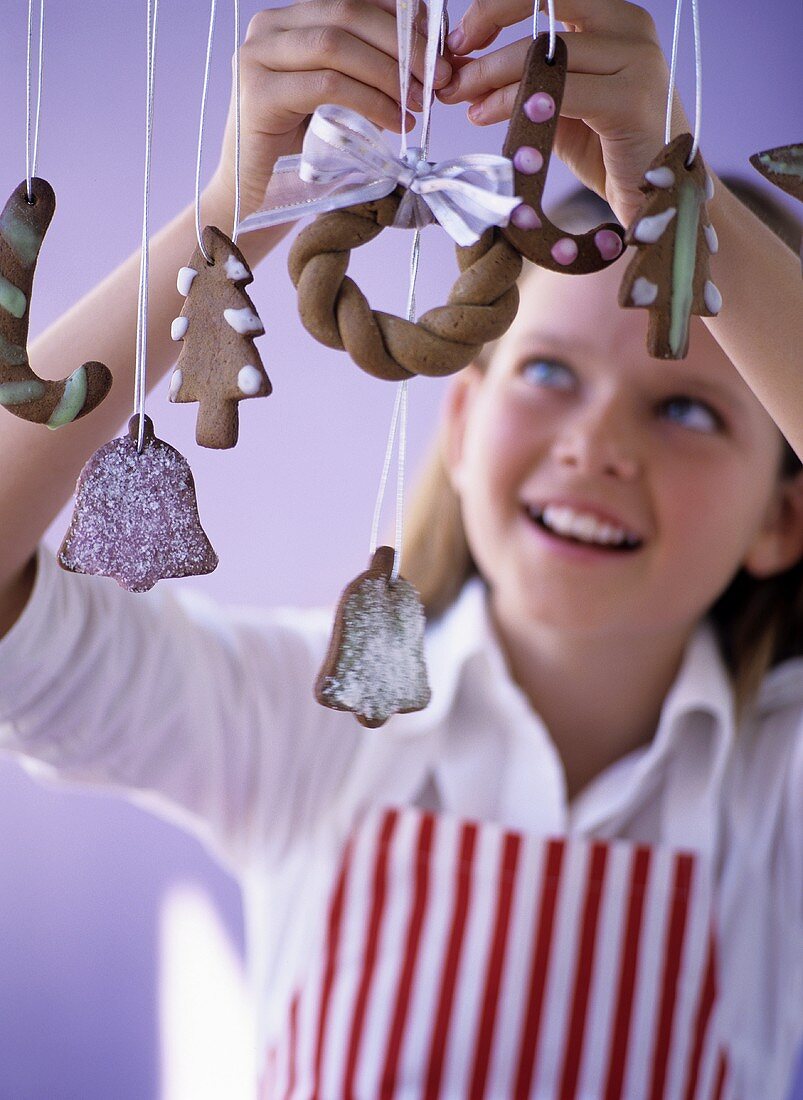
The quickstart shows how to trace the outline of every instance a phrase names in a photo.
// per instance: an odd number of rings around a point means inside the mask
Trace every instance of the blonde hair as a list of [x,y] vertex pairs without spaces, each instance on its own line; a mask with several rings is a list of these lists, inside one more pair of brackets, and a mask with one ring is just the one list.
[[[745,715],[767,671],[781,661],[803,654],[803,559],[790,568],[770,578],[755,578],[741,568],[708,612],[733,684],[737,722]],[[460,500],[450,481],[443,458],[445,426],[442,425],[422,470],[407,513],[403,558],[403,574],[419,590],[428,620],[438,618],[453,604],[467,580],[478,572],[468,544],[462,520]],[[799,248],[800,228],[784,208],[767,198],[759,189],[737,180],[725,180],[733,192],[793,248]],[[591,192],[571,196],[556,212],[555,221],[569,229],[578,215],[592,215],[592,222],[613,216],[605,203]],[[803,465],[784,437],[779,479],[792,478],[803,469]],[[493,355],[493,345],[487,346],[476,364],[483,370]]]

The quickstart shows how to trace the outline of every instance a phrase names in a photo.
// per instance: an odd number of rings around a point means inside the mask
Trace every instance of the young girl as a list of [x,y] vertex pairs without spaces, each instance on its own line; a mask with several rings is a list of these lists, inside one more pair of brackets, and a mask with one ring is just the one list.
[[[36,342],[34,362],[57,375],[63,344],[111,364],[117,383],[103,407],[54,435],[6,417],[3,424],[0,546],[0,737],[6,750],[42,761],[64,779],[125,790],[156,808],[172,807],[224,857],[243,882],[252,977],[259,997],[260,1075],[264,1096],[299,1097],[785,1097],[803,1030],[803,611],[800,588],[803,547],[803,426],[799,415],[800,283],[797,256],[715,178],[711,215],[721,239],[715,274],[726,304],[718,318],[695,322],[688,359],[664,364],[645,353],[646,316],[615,306],[621,267],[579,279],[528,270],[517,320],[496,346],[452,382],[439,453],[413,520],[405,571],[427,602],[431,705],[372,732],[314,702],[311,688],[329,638],[329,612],[232,612],[174,585],[132,597],[110,582],[62,573],[36,542],[71,492],[80,466],[128,415],[136,256]],[[396,130],[394,5],[314,1],[258,16],[243,47],[243,213],[259,204],[275,157],[298,149],[306,115],[320,102],[340,102]],[[559,153],[630,222],[643,170],[661,144],[667,73],[648,15],[623,0],[564,0],[556,14],[569,25],[569,75]],[[454,36],[439,82],[443,101],[484,103],[478,122],[505,117],[523,54],[521,44],[466,61],[501,26],[528,14],[519,0],[475,1]],[[172,282],[194,243],[190,208],[153,241],[150,381],[167,371],[176,350],[167,333],[179,306]],[[204,196],[209,222],[227,224],[232,198],[230,126],[219,169]],[[276,244],[277,230],[241,242],[252,263]]]

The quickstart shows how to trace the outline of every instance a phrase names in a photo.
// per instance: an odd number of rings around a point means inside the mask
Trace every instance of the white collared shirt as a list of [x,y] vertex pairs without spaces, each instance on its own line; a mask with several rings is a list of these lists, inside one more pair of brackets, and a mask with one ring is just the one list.
[[562,762],[542,720],[510,677],[490,621],[484,585],[470,581],[453,608],[427,631],[427,661],[434,696],[425,711],[393,717],[381,730],[364,730],[350,715],[321,708],[311,689],[328,643],[330,611],[226,609],[193,592],[164,585],[137,597],[121,591],[113,581],[64,574],[46,549],[40,551],[35,589],[23,614],[0,644],[0,747],[19,756],[27,770],[61,781],[111,788],[194,831],[238,875],[243,886],[251,969],[262,1034],[283,1009],[319,914],[309,904],[310,888],[328,883],[340,847],[360,808],[389,802],[426,804],[432,797],[443,810],[538,835],[576,833],[705,850],[716,862],[723,1029],[731,1044],[734,1092],[747,1100],[784,1099],[803,1032],[803,657],[778,666],[764,680],[754,714],[736,731],[730,683],[709,621],[699,623],[666,699],[653,741],[606,768],[569,805]]

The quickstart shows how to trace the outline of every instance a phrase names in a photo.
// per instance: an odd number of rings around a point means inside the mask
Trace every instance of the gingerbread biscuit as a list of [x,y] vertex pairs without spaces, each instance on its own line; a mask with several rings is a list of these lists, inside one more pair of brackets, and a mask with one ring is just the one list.
[[27,182],[23,181],[11,195],[0,215],[0,405],[21,418],[54,429],[84,416],[103,400],[111,388],[112,374],[104,364],[93,361],[85,362],[66,379],[54,381],[40,379],[30,367],[27,349],[30,298],[39,251],[55,211],[56,200],[51,184],[38,177],[32,177],[29,203]]
[[138,416],[129,420],[128,434],[104,445],[88,460],[78,479],[75,505],[71,523],[58,552],[58,563],[67,571],[112,577],[124,588],[132,592],[146,592],[160,579],[207,574],[215,569],[219,560],[199,522],[193,475],[185,458],[177,450],[155,436],[151,419],[145,416],[143,451],[138,452]]
[[556,36],[554,58],[548,59],[549,34],[541,33],[530,44],[502,153],[512,161],[514,169],[514,194],[522,197],[522,204],[513,211],[509,224],[501,231],[523,256],[540,266],[559,272],[581,274],[597,271],[610,265],[623,253],[624,229],[615,222],[605,223],[582,234],[566,232],[551,222],[543,211],[542,200],[563,97],[567,68],[567,49],[562,37]]
[[178,289],[185,297],[185,303],[171,330],[173,339],[182,341],[182,349],[170,381],[169,400],[173,402],[199,402],[196,429],[196,441],[201,446],[220,449],[234,447],[238,437],[238,404],[243,399],[269,396],[273,389],[253,340],[265,331],[251,300],[243,288],[253,281],[253,276],[241,252],[225,234],[215,227],[206,226],[202,234],[203,245],[212,261],[208,261],[200,247],[196,248],[188,266],[181,269],[178,276]]
[[708,218],[706,200],[712,196],[712,182],[699,151],[689,166],[688,160],[693,144],[692,134],[683,133],[665,146],[646,171],[641,189],[648,196],[626,234],[626,243],[639,249],[627,266],[619,292],[619,305],[625,308],[647,308],[649,312],[648,349],[652,356],[663,359],[683,359],[687,353],[691,315],[715,316],[723,303],[719,291],[709,276],[709,257],[719,249],[716,233]]
[[455,249],[461,272],[450,293],[447,304],[431,309],[414,322],[382,311],[373,311],[359,287],[346,274],[351,250],[375,238],[385,226],[391,226],[404,191],[398,189],[384,198],[319,216],[297,236],[288,256],[289,273],[298,293],[299,311],[303,325],[317,340],[329,347],[346,350],[359,367],[378,378],[399,381],[417,374],[442,377],[464,368],[476,357],[483,344],[502,335],[512,323],[518,308],[517,278],[523,264],[520,256],[495,227],[485,232],[475,244]]
[[754,154],[750,157],[750,162],[767,180],[799,200],[803,202],[803,142],[779,147]]
[[315,698],[324,706],[354,713],[360,723],[369,728],[379,727],[393,714],[422,710],[428,703],[431,695],[424,658],[423,646],[425,623],[424,611],[415,588],[401,577],[391,580],[395,554],[392,548],[384,546],[376,550],[369,568],[348,585],[341,596],[327,653],[315,685]]

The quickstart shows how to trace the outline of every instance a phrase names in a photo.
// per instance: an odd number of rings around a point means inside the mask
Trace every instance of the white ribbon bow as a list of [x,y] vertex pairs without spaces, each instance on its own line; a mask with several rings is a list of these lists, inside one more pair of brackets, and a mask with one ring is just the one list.
[[238,226],[238,234],[384,197],[401,185],[406,191],[392,224],[406,229],[439,222],[459,246],[474,244],[491,225],[506,226],[512,212],[523,200],[513,195],[513,166],[507,158],[493,154],[471,154],[435,163],[422,159],[421,149],[408,148],[402,156],[394,156],[378,127],[354,111],[333,104],[319,105],[310,119],[301,155],[280,157],[276,164],[261,209],[245,218]]

